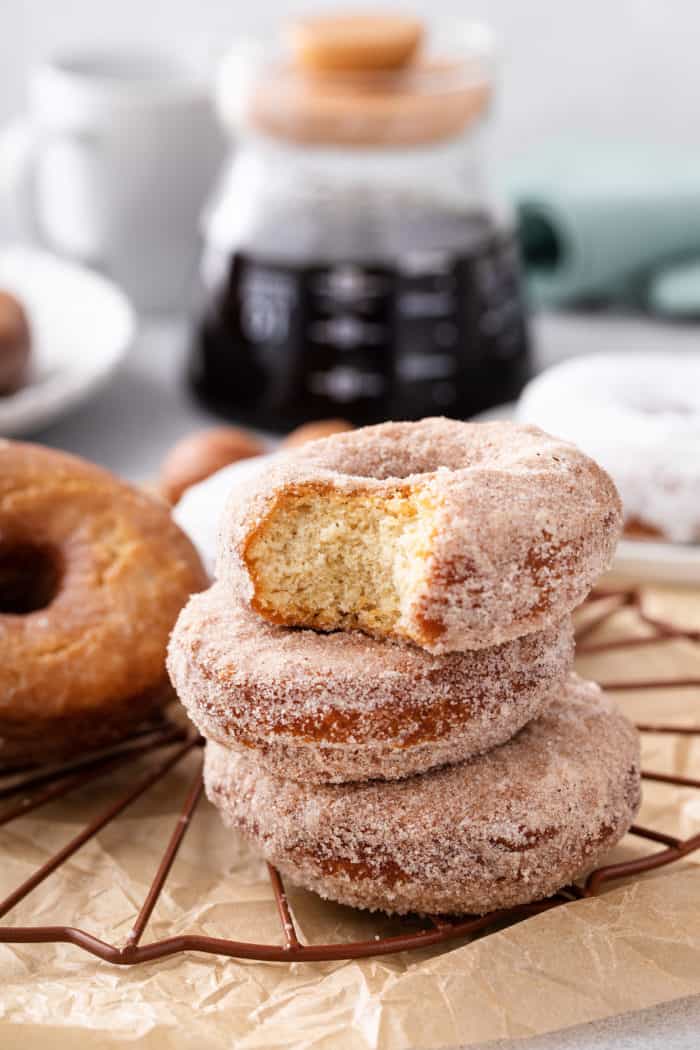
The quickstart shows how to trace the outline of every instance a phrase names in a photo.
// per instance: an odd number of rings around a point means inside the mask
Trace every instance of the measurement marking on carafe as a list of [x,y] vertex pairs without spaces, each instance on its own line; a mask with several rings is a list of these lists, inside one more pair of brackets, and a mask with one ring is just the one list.
[[448,283],[452,283],[453,279],[451,274],[452,258],[447,256],[442,252],[414,252],[401,256],[397,261],[397,268],[403,277],[430,277],[434,276],[444,279]]
[[297,298],[297,292],[293,282],[285,275],[255,267],[246,277],[242,283],[240,291],[240,320],[242,332],[252,343],[279,343],[288,338],[291,313],[295,306]]
[[314,284],[314,290],[318,295],[327,297],[343,304],[352,304],[363,299],[385,294],[388,282],[379,275],[368,273],[356,266],[346,266],[331,270],[317,278]]
[[475,245],[462,227],[450,231],[450,245],[462,228],[465,238],[458,251],[416,252],[411,244],[389,255],[357,260],[326,257],[321,253],[273,263],[242,253],[233,256],[226,285],[203,322],[192,373],[198,390],[215,405],[274,428],[308,415],[345,414],[366,421],[393,417],[414,418],[449,409],[449,414],[468,415],[496,402],[515,398],[526,373],[527,335],[518,289],[518,266],[508,238],[489,227],[484,242]]
[[362,346],[374,346],[382,344],[387,339],[387,333],[385,327],[377,324],[367,323],[353,316],[342,316],[322,321],[316,321],[310,326],[309,335],[312,341],[329,345],[341,350],[352,349]]
[[315,372],[310,374],[308,384],[310,391],[315,394],[327,396],[341,403],[347,403],[365,397],[375,397],[382,393],[385,383],[381,376],[373,373],[361,372],[355,369],[340,367],[324,372]]

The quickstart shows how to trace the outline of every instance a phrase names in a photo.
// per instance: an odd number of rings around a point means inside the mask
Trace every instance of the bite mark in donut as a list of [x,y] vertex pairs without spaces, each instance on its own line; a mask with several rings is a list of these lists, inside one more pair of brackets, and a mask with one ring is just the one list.
[[[436,527],[435,500],[430,491],[418,486],[398,486],[380,497],[358,491],[338,492],[330,486],[311,483],[298,486],[277,501],[266,521],[245,544],[244,560],[252,577],[260,582],[251,604],[268,621],[283,624],[303,624],[320,630],[356,629],[399,637],[411,637],[400,625],[401,618],[425,575],[430,545]],[[432,634],[439,635],[441,628],[436,624]]]
[[380,638],[406,639],[435,653],[493,646],[558,622],[584,599],[595,579],[610,565],[621,526],[621,504],[610,477],[578,449],[533,427],[509,423],[474,424],[445,419],[427,419],[414,423],[388,423],[320,440],[277,459],[243,494],[233,493],[222,523],[218,563],[220,577],[236,581],[244,570],[251,606],[272,623],[330,631],[359,629]]

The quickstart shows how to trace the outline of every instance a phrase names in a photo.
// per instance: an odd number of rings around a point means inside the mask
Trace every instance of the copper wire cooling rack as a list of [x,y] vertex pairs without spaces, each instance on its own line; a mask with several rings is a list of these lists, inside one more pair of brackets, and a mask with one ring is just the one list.
[[[549,899],[477,917],[450,918],[428,917],[416,932],[414,919],[400,935],[337,944],[309,944],[300,942],[280,874],[272,865],[267,867],[282,932],[282,944],[260,944],[206,936],[195,932],[141,943],[152,913],[165,884],[203,792],[200,762],[148,891],[124,945],[109,944],[75,925],[0,926],[0,943],[70,943],[95,956],[115,964],[132,965],[188,951],[267,961],[328,961],[369,957],[435,945],[490,929],[599,892],[608,883],[668,865],[700,848],[700,834],[684,840],[638,824],[629,829],[632,835],[662,847],[640,858],[596,868],[581,885],[568,886]],[[117,749],[48,771],[0,773],[9,785],[0,788],[0,802],[10,802],[0,813],[0,826],[9,824],[43,805],[69,794],[112,770],[146,755],[154,761],[153,767],[4,899],[0,904],[0,920],[92,838],[164,777],[190,753],[202,747],[203,741],[193,733],[166,722],[143,730]],[[681,638],[700,643],[700,631],[687,631],[647,615],[637,590],[597,590],[588,600],[589,619],[576,637],[579,653],[628,648],[631,655],[637,647]],[[596,644],[587,641],[592,632],[624,607],[633,607],[650,629],[648,637],[629,637]],[[662,681],[620,681],[601,683],[608,691],[700,688],[700,677]],[[642,733],[700,735],[700,725],[679,727],[656,722],[637,726]],[[643,779],[700,789],[700,780],[645,770]],[[155,755],[162,750],[167,754],[156,763]]]

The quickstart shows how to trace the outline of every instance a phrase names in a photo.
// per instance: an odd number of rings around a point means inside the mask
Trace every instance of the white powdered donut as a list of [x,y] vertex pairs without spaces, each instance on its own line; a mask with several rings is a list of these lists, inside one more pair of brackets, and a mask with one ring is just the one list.
[[517,418],[577,444],[611,474],[621,494],[627,526],[630,532],[658,533],[668,540],[681,543],[700,542],[700,357],[686,353],[633,353],[591,354],[569,360],[546,371],[527,386],[518,405]]

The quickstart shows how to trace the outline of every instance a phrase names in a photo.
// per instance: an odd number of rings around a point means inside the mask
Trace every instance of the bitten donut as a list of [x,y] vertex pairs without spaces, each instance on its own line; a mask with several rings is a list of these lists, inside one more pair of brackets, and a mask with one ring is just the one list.
[[620,500],[608,475],[578,449],[533,427],[504,422],[474,424],[436,418],[413,423],[388,423],[326,438],[280,457],[242,491],[234,491],[224,515],[219,558],[220,576],[237,579],[242,566],[248,578],[247,596],[256,612],[271,622],[326,630],[359,629],[376,637],[405,638],[435,653],[493,646],[558,622],[584,599],[593,582],[611,561],[621,526]]
[[518,407],[518,417],[576,442],[609,471],[619,489],[624,508],[625,532],[631,536],[665,539],[680,543],[700,543],[700,359],[693,353],[663,353],[594,354],[566,361],[548,370],[526,387]]
[[167,507],[118,480],[108,472],[72,456],[30,444],[0,441],[0,766],[65,758],[116,740],[173,697],[164,663],[168,636],[179,611],[191,593],[207,585],[195,548],[172,521]]
[[196,725],[207,738],[241,750],[251,749],[267,770],[309,783],[403,777],[464,758],[506,741],[531,718],[540,714],[565,681],[574,654],[570,617],[553,628],[482,651],[433,655],[410,644],[382,642],[353,631],[323,635],[307,630],[293,631],[266,623],[221,584],[192,598],[180,616],[170,643],[168,664],[174,687]]
[[242,831],[289,880],[343,904],[398,913],[482,913],[546,897],[591,868],[627,832],[640,802],[639,746],[636,732],[595,685],[573,678],[543,716],[526,726],[513,740],[469,761],[402,781],[310,786],[273,776],[253,759],[209,742],[205,757],[205,782],[208,795],[228,825]]
[[31,347],[31,336],[28,319],[20,302],[7,291],[0,290],[0,395],[6,395],[16,392],[26,381]]

